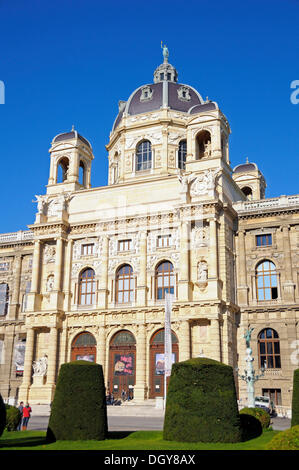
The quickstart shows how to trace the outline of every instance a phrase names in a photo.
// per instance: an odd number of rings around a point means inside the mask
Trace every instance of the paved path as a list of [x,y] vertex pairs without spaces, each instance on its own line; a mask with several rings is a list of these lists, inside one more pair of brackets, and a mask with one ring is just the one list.
[[[108,427],[109,431],[127,431],[150,430],[163,430],[163,416],[126,416],[124,415],[120,416],[114,415],[112,416],[108,414]],[[32,416],[29,421],[28,430],[46,430],[47,428],[49,417],[45,416]],[[284,430],[290,428],[291,420],[286,418],[273,418],[272,428],[276,430]]]

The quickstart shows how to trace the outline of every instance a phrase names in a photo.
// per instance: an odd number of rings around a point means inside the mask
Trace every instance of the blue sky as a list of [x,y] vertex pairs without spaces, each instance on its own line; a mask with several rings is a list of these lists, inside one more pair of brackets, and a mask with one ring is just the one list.
[[177,68],[180,82],[194,86],[203,96],[216,101],[231,125],[230,154],[232,167],[248,159],[257,163],[267,181],[266,197],[274,197],[284,194],[298,194],[299,159],[299,106],[291,103],[291,82],[299,79],[299,0],[196,1],[190,0],[138,1],[53,0],[49,2],[42,0],[0,0],[0,80],[5,83],[5,104],[0,106],[1,208],[0,232],[5,233],[27,228],[34,220],[37,205],[32,203],[35,194],[45,194],[49,172],[49,149],[51,140],[56,134],[70,130],[72,125],[91,142],[95,157],[92,166],[92,187],[107,185],[107,153],[105,148],[118,108],[118,100],[127,100],[132,91],[143,84],[152,82],[154,69],[162,62],[161,40],[169,47],[169,62]]

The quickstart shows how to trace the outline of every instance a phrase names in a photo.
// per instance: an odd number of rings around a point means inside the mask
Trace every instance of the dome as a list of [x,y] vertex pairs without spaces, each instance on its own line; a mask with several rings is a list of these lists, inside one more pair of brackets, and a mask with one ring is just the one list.
[[88,140],[83,137],[73,128],[71,128],[73,129],[69,132],[59,134],[53,139],[53,143],[74,139],[78,139],[80,140],[91,148],[91,144],[88,141]]
[[244,173],[254,171],[258,171],[258,168],[256,164],[255,163],[251,163],[247,161],[245,164],[240,164],[236,166],[233,170],[234,173]]
[[146,84],[138,88],[132,93],[127,102],[123,101],[119,101],[119,112],[113,126],[113,131],[118,127],[124,114],[129,115],[136,115],[166,108],[186,113],[193,114],[203,111],[207,111],[217,109],[217,105],[212,101],[205,102],[201,96],[193,87],[177,82],[178,74],[176,70],[168,61],[168,49],[164,46],[163,51],[164,61],[154,72],[154,83]]

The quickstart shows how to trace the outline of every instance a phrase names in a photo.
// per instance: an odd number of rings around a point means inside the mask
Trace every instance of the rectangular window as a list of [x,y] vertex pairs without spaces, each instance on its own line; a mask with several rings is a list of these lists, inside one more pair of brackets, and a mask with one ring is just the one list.
[[86,244],[82,245],[82,252],[81,250],[82,255],[90,255],[94,254],[94,244]]
[[157,247],[159,248],[163,248],[171,246],[171,235],[161,235],[157,237]]
[[262,395],[270,397],[270,402],[273,402],[274,406],[275,405],[281,406],[282,402],[281,395],[281,389],[263,389],[262,391]]
[[270,234],[264,234],[260,235],[256,235],[256,245],[257,247],[268,246],[272,246],[272,235]]
[[0,265],[0,271],[8,271],[9,269],[9,262],[1,262]]
[[130,239],[126,239],[128,240],[119,240],[118,243],[118,251],[130,251],[132,248],[132,240]]

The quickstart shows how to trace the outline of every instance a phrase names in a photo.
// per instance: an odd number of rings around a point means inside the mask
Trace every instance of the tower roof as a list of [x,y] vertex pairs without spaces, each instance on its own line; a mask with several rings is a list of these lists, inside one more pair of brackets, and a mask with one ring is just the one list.
[[80,140],[91,148],[91,145],[87,139],[86,139],[77,132],[74,128],[74,126],[73,126],[71,131],[69,132],[59,134],[54,137],[53,142],[54,143],[75,139],[79,139]]

